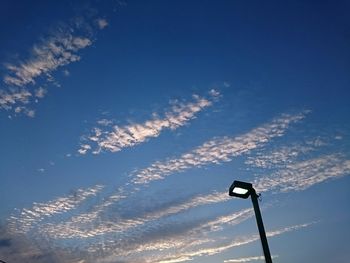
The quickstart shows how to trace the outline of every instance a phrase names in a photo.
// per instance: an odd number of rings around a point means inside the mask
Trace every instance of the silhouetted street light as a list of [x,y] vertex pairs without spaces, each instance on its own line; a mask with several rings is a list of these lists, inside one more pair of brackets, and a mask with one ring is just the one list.
[[271,257],[267,240],[265,231],[261,215],[258,202],[258,196],[256,192],[251,183],[249,183],[238,181],[234,181],[232,185],[230,186],[229,191],[229,195],[241,198],[246,199],[250,196],[252,201],[255,213],[257,225],[259,230],[260,237],[262,245],[266,263],[272,263],[272,261]]

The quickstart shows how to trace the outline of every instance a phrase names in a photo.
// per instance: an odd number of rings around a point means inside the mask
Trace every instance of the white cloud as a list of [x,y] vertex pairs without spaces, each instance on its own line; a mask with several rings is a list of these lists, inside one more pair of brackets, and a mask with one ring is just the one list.
[[0,108],[7,110],[12,109],[13,106],[18,103],[24,105],[29,103],[31,97],[33,96],[32,93],[25,89],[24,89],[13,88],[8,91],[0,90]]
[[224,84],[224,87],[230,87],[232,85],[228,82],[224,82],[223,86]]
[[[253,257],[248,257],[233,259],[224,260],[224,263],[239,263],[244,262],[261,261],[265,261],[265,257],[263,256],[255,256]],[[273,259],[278,257],[278,255],[272,255],[271,258]]]
[[[142,182],[137,176],[135,183],[146,183],[153,180],[160,179],[167,175],[187,169],[204,165],[210,163],[219,163],[225,161],[229,161],[231,158],[248,152],[264,145],[273,138],[284,134],[290,124],[299,121],[305,117],[305,113],[301,113],[294,115],[289,115],[285,114],[241,136],[230,138],[225,137],[207,142],[200,147],[186,154],[183,154],[181,159],[173,159],[164,163],[159,162],[141,171],[135,173],[144,175]],[[118,232],[141,225],[148,221],[157,219],[174,214],[202,205],[212,204],[229,200],[229,195],[225,192],[216,192],[211,194],[203,196],[198,196],[184,203],[167,207],[154,213],[150,213],[144,217],[135,219],[122,221],[117,224],[108,222],[92,229],[93,221],[98,219],[98,213],[103,210],[98,209],[90,213],[83,215],[84,221],[79,217],[77,220],[73,219],[61,224],[58,226],[54,225],[50,226],[44,231],[49,231],[53,236],[61,238],[84,237],[90,237],[98,235],[102,235],[109,232]],[[106,208],[114,203],[112,201],[107,201],[102,205]],[[81,151],[85,151],[89,149],[90,145],[84,145]],[[85,225],[80,223],[85,222]],[[285,151],[289,153],[292,151]]]
[[215,89],[211,89],[209,92],[209,94],[213,96],[214,97],[219,97],[221,95],[219,91]]
[[[164,263],[171,263],[189,261],[193,260],[199,257],[208,256],[212,256],[226,251],[235,247],[246,245],[256,241],[260,240],[259,235],[255,235],[245,236],[229,241],[229,239],[214,240],[205,238],[202,234],[206,235],[206,232],[195,235],[191,231],[172,238],[163,237],[156,241],[149,241],[143,245],[141,245],[137,248],[131,248],[130,251],[123,252],[123,250],[116,247],[113,254],[104,258],[99,257],[98,262],[114,262],[115,258],[129,262]],[[270,231],[265,234],[269,237],[273,237],[310,226],[313,223],[306,223],[308,224],[303,224],[286,227],[274,231]],[[156,253],[139,253],[139,252],[151,250],[158,252]],[[142,261],[137,260],[142,257]]]
[[66,69],[65,68],[62,72],[65,77],[66,75],[66,77],[70,76],[70,72]]
[[297,158],[316,149],[313,145],[308,145],[297,143],[299,144],[294,144],[290,146],[283,146],[275,150],[269,152],[263,151],[258,152],[255,156],[249,156],[245,162],[245,164],[250,166],[267,169],[271,169],[282,168],[289,164],[295,162]]
[[120,191],[118,192],[120,193],[109,196],[103,203],[97,205],[90,211],[85,213],[81,213],[77,215],[72,217],[65,222],[55,224],[51,223],[41,226],[39,232],[43,233],[53,238],[89,238],[109,233],[115,233],[119,232],[124,231],[132,227],[142,224],[142,219],[131,219],[125,220],[115,219],[116,222],[111,222],[107,220],[101,220],[101,213],[106,211],[108,207],[123,199],[127,197]]
[[[85,18],[83,23],[77,23],[63,24],[48,36],[42,39],[40,43],[35,44],[31,50],[29,56],[25,59],[18,60],[10,63],[5,63],[6,72],[3,77],[3,81],[6,85],[0,92],[0,109],[9,110],[13,110],[17,107],[26,108],[20,112],[30,117],[34,117],[34,111],[27,106],[39,101],[35,98],[43,98],[47,91],[41,87],[34,89],[42,80],[55,86],[61,86],[53,77],[53,73],[59,69],[69,64],[80,60],[79,51],[92,45],[93,41],[94,27],[90,26],[96,20],[91,18],[90,23],[85,22]],[[101,19],[99,26],[106,26],[106,21]],[[70,72],[66,69],[63,69],[63,74],[67,76]]]
[[104,119],[100,119],[102,120],[98,120],[97,123],[100,125],[105,126],[109,126],[113,124],[113,121],[112,120]]
[[164,162],[156,162],[147,168],[135,172],[133,182],[137,184],[145,184],[150,182],[150,181],[163,179],[167,176],[174,173],[183,171],[190,168],[211,164],[217,164],[230,161],[234,157],[239,156],[264,145],[274,138],[282,136],[284,134],[291,124],[302,120],[305,116],[305,112],[293,115],[285,114],[278,118],[273,119],[271,122],[254,129],[247,133],[236,137],[227,137],[217,138],[206,142],[201,146],[185,154],[178,158],[168,160]]
[[[137,253],[143,253],[146,251],[157,251],[167,249],[178,249],[187,247],[200,245],[207,242],[212,241],[206,237],[209,234],[213,234],[214,231],[218,231],[223,230],[224,226],[227,225],[231,226],[236,225],[244,221],[253,216],[253,209],[244,209],[237,212],[222,216],[217,217],[211,220],[206,220],[197,224],[192,225],[192,226],[184,231],[181,228],[177,229],[178,233],[174,236],[166,237],[138,244],[137,248],[132,248],[132,254],[134,255]],[[196,240],[203,240],[204,242],[197,243]],[[160,232],[162,229],[160,226],[159,228]]]
[[9,85],[15,85],[13,86],[23,87],[28,84],[36,84],[35,79],[53,71],[60,67],[76,61],[80,60],[80,56],[77,55],[76,52],[91,45],[92,41],[86,37],[80,36],[74,36],[68,32],[64,34],[60,33],[44,41],[42,44],[34,46],[31,58],[26,61],[18,63],[17,65],[11,64],[7,64],[6,67],[9,72],[4,78],[4,82]]
[[[196,196],[182,203],[165,207],[159,211],[146,213],[146,214],[140,217],[129,219],[113,219],[114,222],[108,221],[105,222],[101,221],[100,214],[105,211],[108,207],[114,204],[118,201],[126,197],[119,189],[119,193],[109,197],[102,203],[98,205],[90,212],[78,215],[65,222],[57,224],[49,224],[41,228],[42,232],[55,238],[90,238],[96,236],[104,235],[110,233],[117,233],[124,232],[130,229],[147,223],[148,222],[173,215],[200,206],[222,202],[229,200],[230,198],[226,192],[215,192],[211,194]],[[226,219],[220,218],[221,221]],[[228,217],[225,221],[229,221]]]
[[178,213],[193,208],[204,205],[213,204],[221,202],[228,201],[230,198],[227,193],[228,192],[212,192],[214,193],[203,195],[199,195],[192,198],[183,203],[176,205],[167,207],[162,210],[155,213],[150,213],[148,216],[154,219],[156,219],[165,216]]
[[[226,242],[225,244],[215,245],[208,247],[201,247],[193,249],[191,246],[186,248],[188,251],[181,250],[177,250],[167,257],[163,256],[160,258],[156,256],[150,260],[145,262],[170,263],[180,262],[193,260],[198,257],[207,256],[212,256],[223,252],[229,249],[240,246],[248,244],[259,240],[261,238],[257,235],[250,235],[252,236],[242,237],[234,240],[230,242]],[[311,225],[311,223],[306,223],[308,224],[303,224],[287,227],[273,231],[266,232],[267,237],[272,237],[303,228]]]
[[99,28],[99,29],[103,29],[108,26],[108,23],[106,19],[100,18],[96,20],[97,24]]
[[61,197],[46,203],[35,203],[31,209],[24,209],[20,211],[19,215],[12,215],[9,219],[9,225],[11,229],[14,233],[25,233],[31,229],[33,225],[37,224],[45,218],[50,217],[56,214],[63,213],[68,211],[74,209],[89,197],[93,196],[103,189],[103,186],[99,185],[95,185],[97,186],[86,189],[79,189],[73,194],[69,195],[65,197]]
[[35,90],[35,96],[38,98],[42,98],[46,95],[47,91],[47,90],[41,87],[39,87],[39,88]]
[[78,151],[79,153],[83,155],[87,153],[89,149],[90,151],[91,147],[91,146],[87,144],[84,144],[79,147],[81,147]]
[[320,157],[303,161],[288,164],[285,168],[278,171],[269,176],[266,176],[261,178],[257,178],[254,182],[255,189],[260,192],[274,190],[283,192],[304,190],[314,185],[330,179],[332,179],[350,174],[350,160],[345,159],[344,157],[338,154],[331,154],[329,155],[324,155]]
[[[195,223],[175,223],[175,228],[173,229],[164,223],[164,221],[157,221],[151,222],[151,225],[138,228],[133,231],[118,235],[123,239],[118,241],[113,238],[104,238],[104,243],[103,250],[104,254],[108,254],[108,252],[113,252],[113,256],[108,258],[118,257],[118,258],[131,256],[131,261],[133,262],[139,258],[144,258],[145,253],[149,253],[154,254],[155,251],[162,253],[163,251],[168,255],[167,251],[178,251],[192,248],[211,242],[215,242],[215,240],[207,238],[207,235],[217,231],[221,231],[225,225],[230,226],[236,225],[251,217],[253,214],[253,209],[245,209],[223,216],[219,216],[213,219],[202,220]],[[89,249],[97,253],[99,244],[94,243]],[[109,261],[105,258],[102,262]],[[156,259],[153,256],[151,262]],[[167,227],[169,230],[165,232],[164,231]]]
[[[154,118],[141,124],[132,124],[121,127],[117,126],[114,126],[112,131],[105,131],[97,127],[93,128],[93,135],[83,136],[84,142],[78,151],[81,154],[86,154],[91,149],[94,154],[98,154],[103,151],[116,152],[121,150],[126,147],[130,147],[141,143],[153,137],[158,137],[163,129],[169,129],[174,130],[184,125],[194,118],[196,114],[205,108],[212,105],[212,101],[211,100],[194,95],[194,102],[186,103],[178,103],[172,106],[171,110],[165,113],[163,118],[157,117],[157,114],[153,114]],[[101,125],[105,125],[110,124],[111,121],[105,119],[98,122]]]
[[343,136],[339,135],[337,135],[333,138],[336,140],[342,140],[343,138]]
[[22,113],[28,116],[28,117],[32,117],[32,119],[35,115],[35,111],[24,106],[18,106],[14,108],[15,115],[16,114],[18,114]]

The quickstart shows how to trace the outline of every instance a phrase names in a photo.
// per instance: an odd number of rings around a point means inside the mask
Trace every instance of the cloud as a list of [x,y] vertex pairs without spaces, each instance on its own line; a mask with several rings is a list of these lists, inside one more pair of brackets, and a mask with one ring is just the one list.
[[33,207],[29,209],[23,209],[19,211],[19,215],[14,215],[10,216],[9,221],[9,226],[11,230],[15,233],[25,233],[29,231],[33,226],[37,224],[45,218],[53,216],[53,215],[63,213],[74,209],[77,207],[89,197],[94,196],[104,188],[100,184],[90,188],[84,189],[77,189],[74,193],[69,195],[65,197],[61,197],[46,203],[34,203]]
[[15,113],[17,114],[22,113],[32,118],[35,117],[35,111],[33,110],[27,109],[26,107],[22,106],[17,106],[14,110]]
[[221,95],[220,92],[214,89],[211,89],[209,92],[209,94],[213,96],[214,97],[219,97]]
[[[256,241],[261,238],[257,235],[250,235],[252,236],[241,237],[231,241],[218,245],[213,245],[209,247],[196,248],[196,249],[191,248],[186,251],[175,252],[171,255],[167,257],[162,256],[160,259],[155,257],[150,260],[145,262],[170,263],[180,262],[193,260],[198,257],[207,256],[212,256],[223,252],[229,249],[240,246],[248,244]],[[266,233],[267,237],[272,237],[286,233],[310,226],[313,223],[306,223],[308,224],[303,224],[291,226],[276,230],[272,231]]]
[[289,146],[283,146],[275,150],[269,152],[263,151],[258,152],[255,156],[249,156],[245,162],[246,165],[259,168],[268,169],[284,168],[288,164],[290,164],[296,161],[298,157],[305,154],[315,150],[314,146],[297,143],[293,145]]
[[343,136],[341,135],[337,135],[333,138],[337,140],[342,140],[343,138]]
[[17,103],[19,103],[24,105],[29,103],[31,97],[33,96],[28,90],[24,89],[13,88],[8,91],[0,90],[0,108],[7,110],[12,109],[13,105]]
[[13,64],[7,64],[6,67],[9,72],[4,78],[5,83],[12,86],[23,87],[28,84],[35,84],[37,78],[53,71],[60,67],[80,60],[80,56],[76,54],[79,50],[91,45],[92,41],[88,38],[83,36],[75,36],[70,33],[58,33],[55,35],[45,40],[42,44],[34,46],[31,57],[26,61],[18,63],[17,65]]
[[224,82],[224,87],[228,87],[226,88],[231,87],[231,84],[228,82]]
[[39,88],[35,90],[35,97],[40,98],[42,98],[46,95],[47,91],[47,90],[41,87],[39,87]]
[[113,121],[112,120],[104,119],[100,119],[102,120],[98,120],[97,123],[98,124],[102,126],[109,126],[113,124]]
[[[162,172],[162,176],[195,167],[199,167],[205,164],[212,163],[218,164],[223,161],[228,161],[233,157],[246,153],[256,148],[264,145],[273,138],[284,134],[290,124],[299,121],[305,117],[305,112],[293,115],[284,114],[279,117],[274,119],[269,123],[262,125],[243,135],[232,138],[225,137],[207,142],[200,147],[184,155],[179,159],[173,159],[167,162],[154,164],[138,173],[145,175],[145,171],[151,176],[153,181],[156,174],[158,180],[158,174]],[[217,203],[229,200],[229,197],[226,192],[216,192],[203,196],[197,196],[183,203],[167,207],[159,211],[149,213],[142,218],[130,219],[118,221],[118,224],[107,222],[96,227],[93,222],[99,218],[98,214],[102,211],[98,205],[96,210],[83,215],[84,220],[79,217],[77,220],[73,219],[58,225],[50,225],[45,229],[53,236],[60,238],[71,238],[78,237],[83,238],[101,235],[111,232],[118,232],[141,225],[150,220],[154,220],[184,211],[198,206]],[[105,209],[114,203],[108,200],[103,206]],[[289,153],[292,151],[282,151]],[[91,147],[87,144],[86,148]],[[148,177],[146,182],[150,181]],[[134,181],[136,184],[140,181]],[[81,148],[82,151],[87,149]]]
[[70,72],[66,69],[65,68],[62,72],[65,77],[66,75],[66,77],[70,76]]
[[149,213],[148,217],[155,219],[173,214],[176,214],[180,212],[194,208],[200,206],[228,201],[230,198],[226,192],[218,192],[216,191],[212,193],[204,195],[197,195],[182,203],[166,207],[159,211],[153,212],[154,213]]
[[101,221],[101,214],[102,212],[106,213],[108,207],[127,197],[121,193],[110,196],[106,201],[96,206],[92,211],[75,216],[68,221],[56,224],[48,224],[42,227],[38,230],[54,238],[89,238],[104,235],[110,233],[120,233],[139,226],[144,225],[149,222],[168,217],[175,214],[197,207],[226,201],[230,199],[230,198],[226,192],[213,192],[215,193],[204,195],[199,195],[189,199],[181,203],[164,207],[162,209],[147,213],[142,216],[126,219],[118,218],[114,218],[107,220]]
[[348,160],[340,154],[330,154],[321,156],[320,157],[288,164],[284,169],[279,170],[271,175],[255,179],[254,184],[256,190],[260,192],[274,190],[280,192],[298,191],[306,189],[314,185],[330,179],[332,179],[350,174],[350,160]]
[[108,207],[127,197],[121,193],[110,196],[102,203],[95,206],[91,211],[79,214],[72,217],[65,222],[53,223],[48,223],[44,225],[40,226],[39,232],[48,235],[52,238],[66,239],[75,238],[89,238],[109,233],[115,233],[123,231],[135,226],[142,224],[142,219],[133,219],[121,220],[118,218],[112,218],[116,223],[113,222],[106,219],[102,220],[101,212],[105,212]]
[[[169,213],[161,212],[149,213],[142,217],[131,219],[129,222],[141,222],[141,227],[130,229],[128,221],[108,220],[100,218],[106,230],[103,237],[97,239],[92,235],[87,234],[84,238],[88,238],[92,241],[81,247],[89,259],[93,259],[99,262],[115,262],[116,257],[123,262],[179,262],[186,257],[189,261],[198,256],[213,255],[231,247],[242,245],[258,240],[258,237],[238,239],[233,243],[228,242],[226,245],[214,245],[220,241],[213,239],[208,239],[206,236],[216,231],[223,231],[225,225],[230,226],[236,225],[249,218],[253,215],[253,209],[245,209],[231,214],[221,215],[209,220],[201,220],[192,223],[187,220],[182,222],[177,220],[156,220],[160,217],[165,217],[172,213],[182,211],[178,209],[163,209]],[[187,205],[181,207],[186,208],[192,207],[196,204],[206,204],[211,202],[198,196],[189,200],[192,205]],[[42,226],[48,226],[45,224],[40,226],[35,231],[37,235],[51,239],[57,237],[48,232],[44,232]],[[268,236],[273,236],[297,229],[299,227],[290,227],[268,233]],[[53,229],[56,225],[56,232],[68,230],[63,227],[53,224]],[[70,256],[81,249],[77,248],[72,248]],[[75,218],[83,223],[84,213],[79,217]],[[116,237],[116,225],[121,231]],[[212,246],[203,248],[202,245],[214,244]],[[99,225],[93,224],[93,228],[99,227]],[[38,212],[38,209],[32,209],[33,212]],[[55,212],[50,212],[50,216],[55,214]],[[219,202],[221,198],[219,198],[215,201]],[[156,250],[158,255],[154,256]],[[112,202],[116,200],[109,199]]]
[[[263,256],[256,256],[252,257],[248,257],[233,259],[224,260],[224,263],[238,263],[245,262],[260,261],[264,261],[265,259],[265,257]],[[278,255],[272,255],[271,258],[273,259],[278,257]]]
[[28,237],[21,235],[14,235],[4,226],[0,225],[0,262],[5,262],[9,263],[14,262],[39,263],[48,263],[46,262],[55,263],[74,262],[74,256],[60,248],[55,248],[54,250],[47,246],[48,245],[39,244]]
[[[195,115],[203,109],[212,105],[212,100],[218,95],[211,95],[211,100],[194,95],[194,102],[186,103],[175,103],[170,110],[164,113],[164,118],[156,117],[141,124],[132,124],[121,127],[117,126],[114,126],[112,131],[106,131],[99,127],[93,127],[93,135],[82,136],[84,143],[80,144],[80,149],[77,151],[81,154],[85,154],[91,149],[93,154],[98,154],[104,151],[112,152],[116,152],[120,151],[124,148],[133,146],[141,143],[151,138],[158,137],[163,130],[166,129],[174,130],[188,123],[191,119],[195,118]],[[110,125],[111,121],[106,119],[101,120],[97,123],[104,126]],[[158,116],[155,112],[152,116]]]
[[[47,94],[47,89],[40,87],[36,89],[34,88],[43,81],[57,86],[61,85],[53,78],[53,73],[58,69],[78,61],[82,58],[79,54],[81,50],[86,48],[92,45],[94,32],[96,28],[92,27],[92,21],[96,21],[92,17],[86,16],[81,23],[77,23],[78,18],[75,18],[73,23],[66,24],[62,24],[49,35],[45,37],[38,43],[33,46],[27,59],[18,60],[10,63],[4,63],[6,69],[3,79],[5,87],[0,90],[0,108],[8,111],[17,109],[16,114],[23,113],[30,117],[34,117],[33,102],[37,102],[37,98],[42,98]],[[101,19],[96,26],[99,28],[106,26],[107,20]],[[69,71],[64,68],[63,73],[69,76]],[[86,19],[93,19],[89,22],[85,22]]]
[[168,160],[164,162],[155,162],[149,167],[135,172],[133,182],[137,184],[146,184],[152,181],[162,179],[171,174],[195,167],[199,167],[210,164],[217,164],[230,161],[234,157],[245,154],[254,149],[261,147],[267,143],[273,138],[282,136],[293,122],[295,123],[301,120],[305,117],[306,111],[295,115],[286,114],[274,119],[269,123],[260,126],[243,135],[235,137],[227,137],[217,138],[206,142],[202,145],[188,153],[182,155],[181,157]]
[[[151,224],[119,236],[119,240],[104,238],[103,253],[106,255],[113,253],[107,257],[101,262],[108,262],[108,258],[112,259],[117,257],[121,259],[123,257],[126,259],[130,258],[131,263],[140,258],[144,258],[147,253],[152,255],[156,251],[163,255],[157,257],[162,257],[171,251],[178,251],[201,245],[210,242],[215,242],[215,240],[208,238],[207,235],[211,235],[216,231],[221,231],[224,226],[233,226],[239,224],[253,215],[253,209],[243,209],[243,210],[223,216],[219,216],[213,219],[204,219],[192,222],[171,221],[167,223],[166,220],[152,222]],[[100,245],[94,244],[90,250],[98,253]],[[154,258],[150,261],[153,262]]]
[[83,155],[87,153],[91,148],[91,146],[87,144],[83,144],[80,146],[80,150],[79,148],[78,152]]
[[101,29],[101,30],[108,26],[108,23],[106,19],[100,18],[96,20],[97,26],[98,24],[99,29]]
[[[142,254],[142,262],[163,263],[171,263],[189,261],[193,260],[196,258],[206,256],[212,256],[218,254],[235,247],[246,245],[259,240],[261,238],[257,235],[243,236],[244,237],[237,238],[232,241],[227,239],[221,240],[217,240],[207,239],[200,235],[194,237],[190,234],[181,233],[181,236],[172,238],[174,249],[172,249],[171,245],[162,247],[157,247],[157,253]],[[289,232],[301,229],[309,226],[314,223],[309,223],[305,224],[301,224],[282,228],[274,231],[270,231],[266,233],[268,237],[274,237]],[[124,259],[124,262],[137,262],[140,257],[132,251],[129,257],[120,257]],[[115,262],[112,260],[118,257],[119,259],[119,254],[116,253],[104,258],[100,258],[97,262]],[[167,245],[169,241],[161,239],[157,241],[161,245],[164,240]],[[190,238],[196,239],[194,241]]]
[[[89,208],[85,213],[79,210],[77,214],[67,219],[67,214],[56,220],[52,216],[75,209],[87,200],[82,200],[70,207],[68,201],[56,202],[58,199],[46,203],[36,204],[30,209],[23,209],[19,216],[14,216],[8,220],[11,231],[18,229],[13,233],[35,233],[36,238],[45,238],[57,246],[63,242],[75,244],[71,251],[80,251],[87,254],[87,258],[94,259],[98,258],[98,262],[115,262],[116,257],[121,262],[176,262],[189,261],[202,256],[210,256],[225,251],[230,248],[246,244],[258,240],[259,236],[250,236],[237,239],[232,242],[227,239],[219,239],[210,237],[215,231],[227,231],[226,227],[240,223],[253,215],[252,209],[245,209],[232,214],[221,215],[214,218],[202,218],[190,221],[183,212],[204,205],[216,204],[229,200],[228,192],[212,192],[211,194],[195,196],[185,201],[163,205],[151,211],[144,212],[131,216],[121,216],[118,212],[123,212],[128,204],[122,202],[112,206],[125,197],[122,187],[119,193],[108,197],[101,203]],[[265,163],[259,168],[269,168],[275,164],[283,163],[290,157],[293,161],[270,176],[257,178],[254,184],[256,189],[265,191],[274,190],[279,192],[303,190],[318,182],[344,175],[350,171],[350,161],[340,154],[331,154],[308,160],[298,161],[297,157],[314,149],[320,144],[310,142],[305,145],[297,144],[272,151],[271,160],[266,156]],[[211,140],[187,154],[180,157],[189,156],[194,160],[182,170],[197,167],[211,163],[218,164],[229,160],[233,157],[244,154],[267,144],[271,139],[283,135],[292,123],[302,120],[305,116],[305,112],[296,115],[284,114],[263,125],[240,136],[219,138]],[[308,226],[299,225],[268,232],[268,236],[274,236]],[[215,154],[209,155],[212,150],[219,151],[222,155]],[[62,210],[46,212],[56,206]],[[184,171],[176,169],[172,172]],[[132,183],[128,186],[135,187]],[[46,217],[47,221],[41,222]],[[202,159],[205,155],[208,159]]]

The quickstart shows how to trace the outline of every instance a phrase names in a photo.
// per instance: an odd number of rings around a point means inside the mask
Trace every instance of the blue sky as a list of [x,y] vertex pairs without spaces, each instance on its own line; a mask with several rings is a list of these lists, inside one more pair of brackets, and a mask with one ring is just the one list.
[[59,263],[122,262],[224,262],[264,262],[251,202],[228,197],[228,189],[234,179],[251,182],[262,196],[260,205],[274,262],[327,262],[344,263],[349,261],[350,213],[348,207],[350,179],[350,125],[349,120],[350,48],[350,26],[348,1],[215,1],[65,1],[2,1],[0,5],[0,60],[1,184],[0,203],[0,259],[9,262],[55,262]]

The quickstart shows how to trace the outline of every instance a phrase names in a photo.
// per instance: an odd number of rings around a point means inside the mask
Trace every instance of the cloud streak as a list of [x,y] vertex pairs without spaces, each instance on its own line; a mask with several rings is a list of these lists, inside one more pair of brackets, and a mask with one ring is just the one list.
[[[0,109],[9,110],[13,110],[15,114],[23,113],[28,116],[34,117],[34,110],[29,108],[38,100],[45,97],[47,90],[42,87],[35,88],[39,81],[43,80],[47,83],[51,82],[56,85],[60,85],[53,78],[52,73],[69,64],[79,61],[81,57],[79,54],[80,51],[92,45],[93,41],[91,32],[85,32],[75,25],[66,25],[62,26],[49,36],[42,40],[41,43],[35,44],[31,50],[30,55],[27,59],[5,64],[6,72],[3,78],[6,88],[0,90]],[[99,19],[96,26],[101,30],[109,23],[104,19]],[[91,25],[86,25],[86,31],[91,31]]]
[[109,197],[107,201],[98,206],[91,212],[78,215],[65,222],[56,224],[48,224],[41,227],[41,232],[54,238],[89,238],[97,236],[105,235],[109,233],[119,233],[124,232],[130,229],[144,225],[149,222],[168,217],[197,207],[226,201],[230,199],[226,192],[213,192],[215,193],[204,195],[199,195],[179,204],[168,206],[160,210],[152,212],[149,212],[140,217],[125,219],[117,218],[113,218],[109,220],[100,221],[100,212],[106,212],[107,208],[126,196],[121,195],[116,195]]
[[[40,232],[53,238],[65,239],[78,238],[89,238],[104,235],[110,233],[115,233],[124,232],[129,229],[146,224],[148,222],[173,215],[201,206],[223,202],[230,199],[226,192],[214,192],[210,194],[202,195],[198,195],[178,204],[167,206],[159,210],[153,212],[149,212],[140,217],[127,219],[113,218],[110,220],[101,220],[101,213],[106,213],[109,207],[128,196],[123,194],[123,190],[119,189],[117,193],[109,196],[105,201],[97,205],[89,212],[82,213],[78,215],[71,217],[68,221],[60,223],[48,223],[40,226]],[[47,203],[37,204],[31,209],[23,209],[19,217],[14,216],[10,217],[11,225],[17,229],[17,233],[20,229],[22,233],[27,232],[44,217],[52,216],[54,214],[66,212],[70,210],[72,200],[79,202],[87,201],[84,199],[75,199],[76,194],[69,196],[56,199]],[[101,185],[90,189],[96,189],[99,193],[102,189]],[[83,196],[90,192],[88,188]],[[47,211],[38,215],[38,211]],[[77,191],[81,193],[82,189]]]
[[[264,261],[265,259],[265,257],[263,256],[256,256],[252,257],[248,257],[233,259],[224,260],[224,263],[238,263],[245,262],[260,261]],[[279,257],[276,255],[272,255],[271,258],[273,259]]]
[[65,197],[60,197],[46,203],[34,203],[33,207],[29,209],[24,209],[20,211],[18,216],[12,215],[9,219],[9,227],[13,232],[18,233],[25,233],[29,231],[32,227],[40,222],[44,219],[52,216],[58,214],[67,212],[76,208],[81,204],[88,198],[94,196],[103,189],[103,186],[99,185],[93,187],[85,189],[78,189],[72,194]]
[[80,60],[80,56],[76,54],[80,49],[84,49],[92,44],[92,42],[89,38],[81,36],[75,36],[69,33],[55,35],[40,45],[34,46],[32,53],[32,57],[26,61],[22,62],[17,65],[9,64],[6,67],[10,73],[4,76],[4,82],[9,85],[14,86],[22,87],[28,84],[34,84],[36,83],[35,79],[41,76],[49,73],[57,69],[57,68]]
[[283,114],[281,117],[273,119],[271,122],[254,129],[247,133],[236,137],[227,137],[217,138],[206,142],[202,145],[188,153],[184,154],[178,158],[171,159],[164,162],[155,162],[149,167],[135,172],[133,182],[137,184],[146,184],[152,181],[163,179],[168,175],[186,170],[195,167],[200,167],[205,165],[214,164],[231,161],[232,158],[239,156],[257,148],[262,147],[272,139],[284,135],[284,134],[291,124],[295,123],[301,120],[305,117],[306,111],[295,115],[287,114]]
[[258,153],[256,157],[249,156],[245,162],[246,165],[259,168],[268,169],[284,168],[288,164],[294,163],[298,157],[305,154],[315,150],[315,147],[308,145],[296,144],[292,146],[283,146],[278,149],[268,153],[264,151]]
[[[133,262],[138,259],[143,258],[147,255],[153,255],[155,251],[164,251],[162,257],[173,250],[177,251],[199,246],[209,242],[215,242],[215,240],[208,238],[207,235],[212,234],[217,231],[221,231],[226,226],[234,226],[253,216],[253,209],[244,209],[237,212],[212,219],[201,220],[195,223],[183,222],[171,223],[171,226],[166,224],[165,221],[156,222],[145,228],[140,228],[127,235],[119,236],[119,242],[114,239],[109,241],[105,240],[106,244],[102,247],[105,254],[110,254],[107,252],[112,252],[112,254],[106,257],[102,262],[109,262],[108,258],[112,259],[116,257],[123,258],[129,262],[129,258]],[[95,243],[93,250],[97,249],[94,251],[98,252],[98,247]],[[151,262],[156,259],[153,256]]]
[[[207,256],[211,256],[215,255],[232,248],[248,244],[256,241],[261,238],[257,235],[253,235],[245,237],[239,238],[231,242],[227,242],[226,244],[216,245],[209,247],[205,248],[201,248],[194,250],[190,250],[186,252],[174,253],[174,255],[153,261],[151,260],[145,262],[169,263],[181,262],[188,261],[192,260],[198,257]],[[272,231],[267,232],[267,237],[272,237],[276,236],[303,228],[308,227],[312,223],[306,223],[308,224],[303,224],[291,226]]]
[[[12,217],[11,229],[19,229],[18,233],[24,233],[35,227],[35,232],[38,237],[44,237],[59,242],[76,242],[74,249],[84,251],[89,258],[100,257],[99,262],[115,262],[116,257],[123,262],[178,262],[189,261],[199,257],[215,255],[234,247],[252,243],[260,238],[256,235],[240,238],[233,241],[215,238],[211,236],[215,231],[225,231],[227,226],[233,226],[254,215],[252,209],[245,209],[232,214],[222,215],[210,219],[184,220],[186,211],[193,212],[196,207],[224,202],[229,199],[227,192],[212,192],[211,194],[195,196],[179,203],[168,205],[134,216],[128,217],[120,216],[119,211],[123,211],[126,205],[122,202],[118,204],[117,212],[113,204],[129,196],[123,195],[124,191],[121,187],[118,194],[111,195],[101,203],[88,212],[79,214],[70,218],[66,222],[56,221],[38,223],[44,219],[74,209],[85,200],[81,200],[71,205],[59,205],[67,201],[59,199],[44,204],[35,204],[32,209],[24,209],[19,217]],[[257,162],[259,168],[270,169],[276,166],[281,169],[269,176],[258,178],[253,182],[257,191],[271,191],[282,192],[303,190],[313,185],[332,178],[336,178],[350,173],[350,161],[340,154],[330,154],[307,160],[298,161],[297,157],[314,149],[315,144],[311,143],[304,147],[297,145],[282,148],[272,152],[271,158],[264,156],[264,162]],[[263,146],[276,137],[283,136],[291,124],[298,122],[304,118],[307,113],[303,112],[295,115],[285,114],[240,136],[219,138],[210,141],[177,159],[172,159],[160,164],[166,166],[172,160],[191,157],[193,161],[188,162],[180,169],[167,170],[161,179],[173,173],[196,167],[201,167],[208,164],[219,164]],[[278,235],[305,227],[310,224],[304,224],[271,231],[266,234],[270,237]],[[251,159],[251,166],[257,163]],[[62,207],[56,211],[52,207]],[[243,258],[234,260],[248,260]],[[248,262],[246,261],[231,261],[235,262]],[[135,187],[134,183],[128,186]],[[151,182],[147,181],[140,184]],[[214,151],[213,155],[209,154]]]
[[[178,159],[173,159],[164,163],[156,163],[138,173],[142,175],[142,181],[140,181],[140,177],[136,176],[133,183],[147,183],[153,180],[159,179],[160,172],[163,177],[172,173],[195,167],[200,167],[203,165],[211,163],[217,164],[223,161],[229,161],[233,157],[241,155],[266,144],[274,137],[282,136],[292,123],[298,122],[304,118],[306,113],[303,112],[296,115],[284,114],[268,123],[256,128],[249,132],[240,136],[232,138],[225,137],[209,141],[189,153],[183,155]],[[113,232],[121,232],[144,224],[149,221],[158,219],[203,205],[213,204],[227,201],[229,197],[226,192],[215,192],[205,196],[197,196],[181,204],[167,207],[161,210],[148,214],[142,218],[119,220],[113,219],[117,224],[110,222],[106,222],[97,226],[93,222],[99,219],[98,213],[102,211],[94,211],[90,213],[84,214],[83,218],[74,218],[66,222],[56,225],[50,225],[44,230],[56,238],[87,238]],[[107,202],[105,208],[113,204],[113,202]]]
[[191,120],[195,118],[195,115],[204,109],[212,105],[214,99],[219,96],[218,92],[214,93],[212,91],[209,99],[197,95],[193,95],[194,102],[184,103],[177,103],[173,105],[169,111],[165,112],[163,117],[156,116],[159,114],[153,114],[153,119],[144,122],[140,124],[132,124],[120,127],[115,125],[112,131],[107,131],[102,128],[111,124],[111,120],[104,119],[97,122],[100,126],[92,128],[92,135],[82,136],[84,143],[81,144],[78,153],[83,155],[87,153],[91,150],[93,154],[98,154],[102,152],[117,152],[127,147],[131,147],[141,143],[151,138],[158,137],[163,130],[167,129],[174,130],[186,124]]
[[285,168],[278,171],[269,176],[255,179],[254,184],[256,190],[261,192],[274,190],[280,192],[298,191],[306,189],[314,185],[330,179],[332,179],[350,174],[350,160],[348,160],[340,154],[328,154],[330,155],[325,155],[315,158],[303,161],[287,164]]

